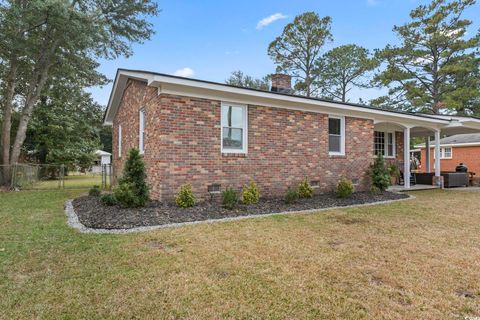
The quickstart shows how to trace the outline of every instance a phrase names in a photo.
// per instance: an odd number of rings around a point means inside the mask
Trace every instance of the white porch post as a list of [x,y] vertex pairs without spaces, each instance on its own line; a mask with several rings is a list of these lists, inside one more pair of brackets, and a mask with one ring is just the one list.
[[441,170],[440,159],[440,131],[438,128],[435,132],[435,175],[436,177],[440,177]]
[[430,136],[429,136],[427,137],[426,138],[426,142],[425,147],[426,145],[426,151],[425,155],[426,155],[425,161],[426,161],[425,165],[425,170],[428,174],[429,173],[431,172],[430,157]]
[[410,174],[411,176],[410,169],[410,128],[408,127],[404,129],[404,188],[409,189],[410,187]]

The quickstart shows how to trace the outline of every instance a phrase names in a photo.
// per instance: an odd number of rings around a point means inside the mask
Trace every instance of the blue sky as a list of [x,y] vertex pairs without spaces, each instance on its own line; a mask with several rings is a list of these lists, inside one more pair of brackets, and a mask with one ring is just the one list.
[[[168,0],[158,2],[162,12],[156,17],[151,19],[156,33],[148,42],[133,45],[134,54],[130,57],[101,62],[99,70],[113,80],[117,68],[139,69],[172,74],[178,74],[200,79],[222,82],[228,77],[231,71],[239,69],[248,74],[258,77],[274,72],[275,66],[266,53],[270,42],[282,32],[283,27],[297,15],[306,11],[315,11],[321,16],[331,16],[334,42],[326,46],[326,50],[336,46],[352,43],[371,49],[384,47],[388,43],[396,43],[397,39],[392,30],[392,26],[405,23],[409,18],[408,13],[419,5],[430,1],[416,0],[250,0],[235,1],[204,0]],[[107,104],[112,85],[90,89],[95,100],[103,105]],[[370,90],[357,90],[352,93],[351,100],[356,102],[360,96],[367,100],[378,95],[382,92],[371,88]],[[478,4],[468,10],[465,17],[473,20],[480,15],[480,8]],[[476,20],[474,30],[479,28]]]

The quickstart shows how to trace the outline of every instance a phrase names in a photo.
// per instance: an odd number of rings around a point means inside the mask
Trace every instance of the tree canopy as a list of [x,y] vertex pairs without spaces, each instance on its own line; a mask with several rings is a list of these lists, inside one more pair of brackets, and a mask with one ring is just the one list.
[[[2,77],[0,92],[2,116],[2,164],[17,163],[26,136],[28,124],[40,99],[50,87],[60,83],[81,88],[105,84],[107,79],[96,70],[99,58],[111,59],[122,55],[127,57],[132,53],[131,43],[148,40],[153,32],[151,24],[145,18],[157,14],[157,4],[151,0],[120,0],[116,1],[94,0],[34,0],[28,1],[11,0],[0,2],[0,70]],[[18,126],[12,134],[12,115],[16,111],[19,115]],[[9,138],[14,135],[13,146]]]
[[349,101],[348,94],[352,88],[357,87],[363,88],[369,86],[370,80],[366,75],[377,66],[377,61],[372,57],[367,49],[353,44],[339,46],[333,49],[324,54],[316,63],[316,68],[315,73],[319,75],[313,86],[318,87],[320,96],[343,102]]
[[295,17],[293,22],[286,25],[281,35],[271,42],[268,48],[268,54],[277,65],[277,72],[284,72],[293,76],[296,80],[295,89],[307,96],[314,96],[318,93],[314,85],[320,75],[315,70],[315,66],[322,54],[322,49],[327,42],[332,41],[331,26],[331,17],[321,17],[316,12],[307,12]]
[[476,2],[472,0],[435,0],[427,5],[421,5],[410,13],[411,21],[401,26],[395,26],[393,30],[400,39],[400,45],[388,45],[383,49],[376,52],[377,58],[383,62],[384,66],[375,76],[375,83],[379,86],[386,86],[389,90],[388,95],[374,100],[374,104],[412,111],[419,111],[437,114],[443,112],[458,112],[464,114],[472,114],[478,111],[480,88],[478,47],[480,43],[480,32],[468,38],[467,28],[471,25],[472,21],[462,18],[464,11]]
[[226,79],[225,83],[231,85],[249,88],[264,90],[270,90],[270,80],[268,75],[262,78],[258,79],[246,74],[239,70],[236,70],[231,73],[230,77]]

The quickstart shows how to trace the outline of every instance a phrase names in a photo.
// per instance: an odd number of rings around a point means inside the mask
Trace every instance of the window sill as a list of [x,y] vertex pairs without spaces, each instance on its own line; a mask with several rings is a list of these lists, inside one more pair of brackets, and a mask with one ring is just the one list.
[[346,158],[346,154],[336,153],[329,153],[329,158]]
[[247,153],[237,152],[239,153],[233,152],[223,152],[221,153],[222,157],[232,157],[241,158],[245,158],[247,157]]

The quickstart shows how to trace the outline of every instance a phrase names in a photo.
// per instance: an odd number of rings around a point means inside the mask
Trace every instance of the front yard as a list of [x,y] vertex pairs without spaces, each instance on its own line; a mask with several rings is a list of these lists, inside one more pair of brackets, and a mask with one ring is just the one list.
[[75,190],[0,193],[0,319],[27,318],[156,318],[180,318],[197,319],[248,318],[377,319],[463,319],[480,315],[480,193],[453,191],[428,191],[414,193],[417,199],[385,205],[328,211],[317,214],[277,216],[233,222],[202,225],[125,235],[109,235],[81,234],[67,227],[63,206],[66,199],[78,196],[83,191]]

